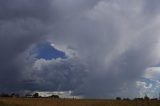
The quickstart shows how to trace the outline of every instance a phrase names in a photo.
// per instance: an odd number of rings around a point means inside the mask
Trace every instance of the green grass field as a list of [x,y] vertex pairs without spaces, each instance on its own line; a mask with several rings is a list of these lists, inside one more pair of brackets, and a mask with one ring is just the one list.
[[36,98],[0,98],[0,106],[160,106],[160,101],[156,100],[151,100],[147,101],[147,100],[141,101],[137,101],[133,100],[135,101],[119,100],[97,100],[83,99],[79,100],[73,99],[58,99]]

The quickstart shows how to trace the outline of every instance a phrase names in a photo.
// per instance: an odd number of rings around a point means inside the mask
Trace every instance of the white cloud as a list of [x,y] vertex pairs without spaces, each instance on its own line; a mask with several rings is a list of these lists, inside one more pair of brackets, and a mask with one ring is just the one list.
[[151,80],[160,80],[160,67],[149,67],[151,68],[147,68],[144,73],[143,77]]
[[143,96],[146,95],[146,94],[151,97],[157,98],[159,97],[160,87],[160,67],[150,67],[145,70],[143,76],[142,74],[143,81],[140,81],[142,80],[136,82],[136,85],[139,91],[141,97],[145,97]]
[[68,47],[65,45],[57,45],[52,43],[51,46],[58,50],[59,50],[65,53],[65,55],[69,58],[71,58],[78,57],[78,53],[72,48]]

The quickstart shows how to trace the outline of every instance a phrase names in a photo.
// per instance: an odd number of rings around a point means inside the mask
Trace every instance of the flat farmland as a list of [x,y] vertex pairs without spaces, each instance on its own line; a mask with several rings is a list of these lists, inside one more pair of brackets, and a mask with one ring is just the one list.
[[160,106],[160,101],[156,100],[104,100],[88,99],[59,99],[43,98],[0,98],[0,106]]

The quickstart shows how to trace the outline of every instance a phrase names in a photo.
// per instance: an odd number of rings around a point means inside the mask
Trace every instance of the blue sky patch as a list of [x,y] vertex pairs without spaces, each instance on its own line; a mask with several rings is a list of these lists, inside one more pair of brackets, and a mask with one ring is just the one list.
[[65,53],[56,49],[52,46],[51,45],[51,44],[47,42],[48,43],[44,43],[37,45],[36,50],[37,55],[36,58],[40,59],[41,58],[49,60],[59,58],[66,58]]

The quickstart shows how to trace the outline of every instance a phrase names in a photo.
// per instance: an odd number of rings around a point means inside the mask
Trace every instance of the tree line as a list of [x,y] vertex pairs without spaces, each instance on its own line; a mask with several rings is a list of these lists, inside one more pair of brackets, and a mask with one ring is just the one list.
[[[55,94],[45,97],[40,96],[38,92],[37,92],[33,94],[25,94],[25,96],[20,96],[19,94],[13,93],[9,94],[5,93],[0,93],[0,97],[10,97],[17,98],[21,97],[28,98],[52,98],[59,99],[60,98],[59,95],[53,95]],[[146,95],[142,98],[132,98],[134,99],[126,98],[116,97],[115,100],[129,100],[127,101],[132,100],[160,100],[160,96],[159,98],[150,98]]]
[[146,94],[144,97],[140,98],[133,98],[135,99],[126,98],[116,97],[116,100],[160,100],[159,98],[149,98]]
[[19,94],[13,93],[9,94],[5,93],[1,93],[0,96],[1,97],[13,97],[17,98],[20,97],[33,98],[56,98],[56,99],[60,98],[59,95],[54,95],[54,94],[50,96],[44,97],[40,96],[39,93],[35,92],[37,93],[31,94],[25,94],[25,96],[20,96]]

